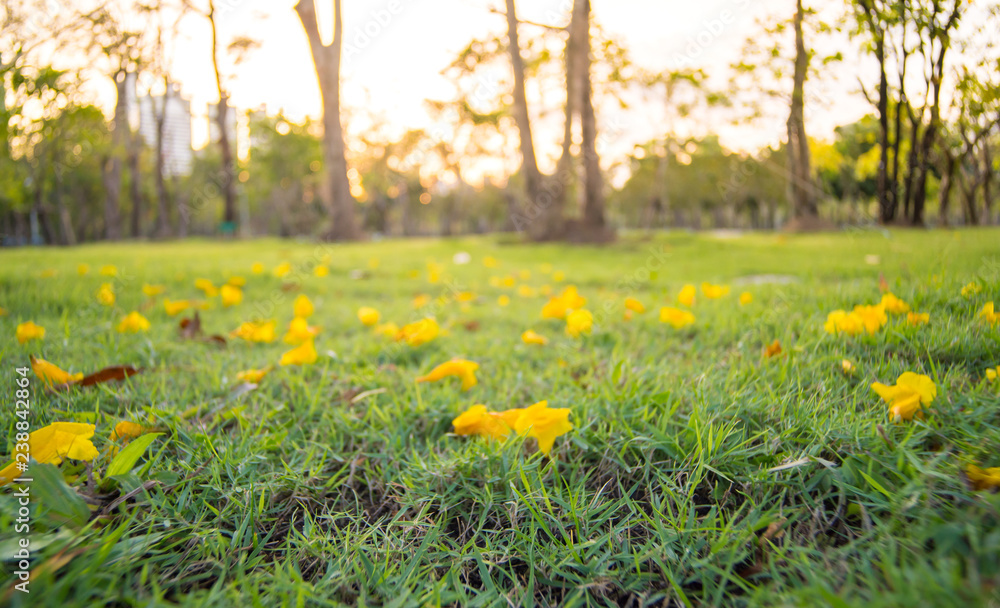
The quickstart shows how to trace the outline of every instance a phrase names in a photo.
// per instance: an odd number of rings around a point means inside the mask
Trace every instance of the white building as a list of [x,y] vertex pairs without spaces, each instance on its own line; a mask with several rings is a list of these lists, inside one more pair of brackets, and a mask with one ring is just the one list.
[[162,115],[164,120],[163,133],[164,173],[168,176],[185,175],[190,173],[193,159],[192,142],[192,118],[190,101],[182,97],[177,86],[172,84],[169,91],[164,95],[156,96],[145,95],[137,99],[139,133],[147,146],[155,150],[157,137],[157,118]]

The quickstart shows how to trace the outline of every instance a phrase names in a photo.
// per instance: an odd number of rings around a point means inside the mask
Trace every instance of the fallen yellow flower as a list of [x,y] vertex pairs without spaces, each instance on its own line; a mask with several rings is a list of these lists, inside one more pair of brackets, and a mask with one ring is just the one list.
[[923,325],[929,323],[930,316],[929,313],[919,313],[911,311],[907,313],[907,323],[912,326],[918,326]]
[[501,440],[508,436],[512,430],[511,426],[505,422],[502,416],[488,411],[485,405],[478,404],[472,406],[452,421],[456,434],[463,436],[476,435],[485,437],[494,440]]
[[281,366],[314,364],[318,359],[318,354],[312,341],[310,340],[293,349],[286,352],[281,356],[279,363]]
[[118,333],[135,333],[148,331],[150,327],[150,322],[142,315],[138,311],[133,311],[124,317],[117,327]]
[[127,442],[132,440],[152,430],[140,424],[124,420],[117,423],[110,436],[110,440],[116,442],[120,441]]
[[116,266],[112,265],[104,265],[100,270],[100,274],[103,276],[113,276],[111,277],[117,276],[118,272]]
[[250,342],[265,343],[275,342],[276,338],[276,321],[270,319],[269,321],[253,322],[244,322],[235,330],[230,333],[230,337],[238,337]]
[[968,298],[981,292],[981,287],[978,283],[970,282],[964,286],[961,290],[961,296]]
[[293,302],[293,311],[295,317],[308,318],[314,313],[314,306],[310,299],[304,294],[299,294]]
[[660,311],[660,321],[671,325],[675,328],[679,329],[695,323],[695,316],[692,312],[670,307],[663,307]]
[[90,268],[88,264],[78,264],[77,269],[78,275],[83,276],[88,275]]
[[234,275],[227,280],[226,284],[236,287],[240,287],[241,288],[246,285],[246,279],[243,277],[238,275]]
[[936,386],[928,376],[909,372],[905,372],[898,377],[896,385],[890,386],[877,382],[872,384],[872,389],[886,402],[890,404],[890,415],[894,421],[903,420],[910,420],[921,410],[922,406],[929,406],[937,395]]
[[575,338],[585,334],[591,334],[593,323],[593,316],[591,312],[585,309],[571,311],[566,317],[566,326],[565,330],[568,335]]
[[379,325],[374,328],[374,333],[386,336],[390,338],[394,338],[399,332],[399,328],[397,324],[393,322],[389,322],[384,324]]
[[437,322],[432,318],[425,318],[425,319],[404,325],[397,333],[395,337],[396,341],[404,341],[412,347],[418,347],[436,338],[440,332],[440,328]]
[[541,345],[545,345],[549,342],[547,338],[529,329],[522,333],[521,338],[525,344]]
[[539,450],[546,455],[550,453],[555,439],[573,429],[573,425],[569,421],[570,410],[566,408],[558,408],[552,409],[548,408],[547,401],[542,401],[526,408],[520,412],[514,424],[514,430],[520,434],[527,432],[527,436],[535,438],[538,443]]
[[371,307],[363,306],[358,309],[357,316],[361,323],[366,326],[374,326],[380,321],[380,315],[379,311]]
[[1000,323],[1000,313],[995,312],[994,302],[990,301],[985,304],[978,315],[984,322],[990,325],[994,325]]
[[76,382],[80,380],[84,377],[84,373],[71,374],[63,370],[57,366],[41,358],[31,356],[30,359],[32,369],[36,376],[39,377],[46,386],[52,386]]
[[969,464],[966,469],[967,476],[970,482],[976,490],[987,490],[1000,487],[1000,467],[991,467],[986,469],[982,469],[975,465]]
[[856,367],[851,361],[847,359],[843,359],[841,362],[841,368],[842,372],[846,375],[852,375],[855,371]]
[[237,286],[226,283],[220,289],[222,305],[227,308],[232,306],[239,305],[243,299],[243,291]]
[[[95,425],[91,424],[67,422],[57,422],[30,433],[27,441],[31,459],[43,464],[59,464],[63,458],[88,461],[95,459],[99,454],[90,439],[95,434]],[[0,472],[0,485],[5,485],[24,473],[18,470],[18,464],[15,460]]]
[[858,318],[869,335],[873,335],[887,323],[888,319],[885,309],[882,305],[868,306],[859,305],[854,308],[853,314]]
[[723,285],[716,285],[705,282],[701,283],[701,290],[704,296],[709,299],[719,299],[729,294],[730,290],[729,286]]
[[500,295],[497,300],[497,304],[502,307],[505,307],[509,305],[511,300],[508,295]]
[[189,300],[182,300],[172,301],[168,298],[164,298],[164,309],[169,316],[174,316],[194,306],[194,303]]
[[114,305],[116,298],[113,287],[110,283],[103,283],[98,290],[96,294],[96,297],[99,303],[105,306],[110,306]]
[[151,298],[161,294],[166,291],[166,287],[162,285],[144,284],[142,287],[142,291],[146,296]]
[[288,330],[283,339],[285,343],[296,345],[313,340],[320,330],[318,327],[310,326],[307,319],[300,317],[296,317],[290,322]]
[[273,369],[273,366],[269,366],[259,369],[250,369],[237,372],[236,376],[238,380],[245,382],[256,384],[259,384],[264,377]]
[[287,262],[283,262],[274,268],[272,272],[274,276],[278,278],[282,278],[286,276],[291,273],[292,269],[291,264]]
[[677,299],[678,303],[689,308],[693,306],[695,302],[697,292],[696,287],[692,284],[685,284],[679,292]]
[[645,306],[638,300],[632,297],[627,297],[624,302],[626,310],[639,314],[643,314],[646,310]]
[[203,292],[206,297],[211,298],[216,296],[219,292],[218,288],[208,279],[200,278],[195,280],[195,287]]
[[265,271],[265,266],[259,262],[254,262],[251,267],[251,272],[254,274],[263,274]]
[[892,293],[885,293],[882,297],[880,304],[887,313],[894,314],[902,314],[910,312],[910,306]]
[[416,379],[417,383],[439,381],[447,377],[454,376],[459,377],[462,381],[462,390],[466,391],[477,385],[477,380],[475,376],[475,371],[479,368],[479,364],[474,362],[462,359],[454,359],[437,366],[427,374]]
[[833,335],[844,334],[854,336],[864,331],[864,325],[863,321],[858,315],[841,310],[836,310],[829,313],[824,326],[825,331]]
[[772,343],[764,347],[764,357],[769,358],[774,357],[782,353],[782,348],[781,344],[779,340],[775,339]]
[[314,276],[319,277],[325,277],[329,275],[330,271],[328,266],[321,264],[316,266],[315,265],[313,272]]
[[45,328],[36,324],[32,321],[28,321],[18,325],[16,329],[16,338],[20,344],[23,344],[30,340],[39,340],[44,339],[45,333]]
[[739,297],[739,302],[740,306],[748,305],[753,302],[753,295],[749,292],[742,292]]
[[996,381],[1000,376],[1000,365],[995,368],[988,368],[985,372],[985,376],[987,380],[992,381]]

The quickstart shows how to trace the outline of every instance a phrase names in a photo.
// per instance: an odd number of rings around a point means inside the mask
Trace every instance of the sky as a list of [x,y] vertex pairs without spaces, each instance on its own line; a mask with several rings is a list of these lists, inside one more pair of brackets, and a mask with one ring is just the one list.
[[[345,106],[379,113],[394,132],[432,126],[423,100],[449,98],[454,89],[440,72],[472,38],[504,33],[505,19],[489,9],[503,7],[501,0],[344,0],[345,49],[342,91]],[[795,3],[787,0],[591,0],[594,19],[627,47],[634,62],[650,71],[703,66],[718,86],[724,86],[727,66],[738,58],[745,39],[756,31],[755,21],[773,10],[792,12]],[[251,36],[261,44],[242,65],[224,67],[232,105],[245,110],[265,105],[271,114],[281,110],[292,120],[320,116],[320,97],[307,40],[293,7],[295,0],[217,0],[222,44],[236,36]],[[208,133],[205,105],[218,99],[210,59],[210,32],[207,20],[193,14],[179,23],[180,36],[173,50],[173,72],[185,96],[190,97],[196,118],[193,136],[196,148],[204,144]],[[639,99],[627,109],[609,108],[598,117],[599,124],[615,135],[602,140],[603,154],[609,158],[627,155],[636,145],[661,136],[667,124],[662,101]],[[840,86],[835,103],[820,103],[806,109],[810,135],[827,139],[836,125],[850,123],[871,110],[862,98],[849,92],[852,86]],[[778,143],[783,137],[783,120],[771,120],[740,126],[719,122],[702,126],[719,134],[724,145],[745,152]],[[567,23],[572,0],[521,0],[517,15],[523,20],[562,25]],[[539,126],[534,135],[545,170],[557,152],[562,129],[555,121]],[[94,87],[100,104],[110,109],[115,99],[109,80]],[[321,18],[332,11],[330,0],[316,0]],[[521,36],[532,35],[527,25]]]

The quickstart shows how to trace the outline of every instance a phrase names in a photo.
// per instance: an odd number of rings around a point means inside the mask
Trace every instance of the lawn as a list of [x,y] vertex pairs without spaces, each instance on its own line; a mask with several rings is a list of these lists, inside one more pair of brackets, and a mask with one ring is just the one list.
[[[17,483],[0,492],[0,552],[4,584],[0,604],[42,606],[333,606],[340,605],[975,606],[1000,601],[1000,494],[969,481],[967,466],[1000,467],[1000,382],[987,379],[986,370],[1000,365],[1000,326],[978,316],[987,301],[1000,301],[1000,229],[958,231],[869,231],[807,236],[629,235],[607,248],[521,245],[506,237],[375,242],[347,245],[278,241],[129,244],[0,251],[0,321],[6,464],[15,450],[17,374],[33,354],[75,374],[126,364],[142,370],[123,381],[48,390],[30,370],[31,431],[58,421],[96,424],[94,460],[31,466],[30,595],[17,591]],[[499,411],[542,402],[568,410],[573,429],[559,436],[547,457],[521,432],[499,441],[457,435],[451,421],[475,403]],[[886,290],[929,317],[929,324],[913,325],[900,313],[870,335],[832,335],[823,329],[830,311],[879,302]],[[276,364],[290,346],[281,340],[300,294],[314,303],[316,363],[276,367],[255,385],[236,378],[239,371]],[[894,421],[872,383],[894,384],[903,371],[930,376],[938,395],[911,420]],[[543,305],[570,285],[576,285],[595,321],[591,333],[571,338],[560,319],[541,319]],[[436,318],[442,333],[415,347],[359,322],[362,305],[378,309],[382,323]],[[478,384],[465,392],[456,378],[418,384],[415,379],[455,356],[478,363]],[[108,474],[126,438],[111,438],[121,420],[161,435],[132,440],[141,456],[127,473]],[[673,306],[684,284],[698,285],[693,324],[678,328],[660,322],[660,307]],[[245,278],[242,303],[226,308],[194,287],[201,277],[219,286],[236,276]],[[204,300],[200,333],[177,329],[190,310],[169,317],[163,299]],[[276,319],[277,341],[255,344],[230,335],[242,322]],[[47,329],[44,339],[18,343],[14,328],[28,319]],[[133,310],[150,320],[148,332],[118,333],[118,323]],[[700,289],[702,281],[730,286],[728,295],[708,300]],[[529,328],[549,339],[546,345],[525,344],[520,335]],[[625,319],[625,298],[636,298],[647,310]],[[107,307],[94,295],[109,282],[116,301]],[[162,295],[144,295],[146,284],[166,287]],[[105,265],[115,265],[117,276],[101,276]],[[764,356],[776,339],[782,352]],[[273,275],[286,262],[289,275]]]

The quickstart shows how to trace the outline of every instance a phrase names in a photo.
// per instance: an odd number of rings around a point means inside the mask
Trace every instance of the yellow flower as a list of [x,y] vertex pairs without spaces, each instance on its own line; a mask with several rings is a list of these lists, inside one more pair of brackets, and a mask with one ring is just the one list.
[[721,285],[716,285],[705,282],[701,283],[701,290],[707,299],[718,299],[729,294],[730,290],[729,286]]
[[855,371],[856,367],[851,361],[847,359],[843,359],[841,362],[841,368],[842,372],[846,375],[852,375]]
[[99,303],[105,306],[110,306],[114,305],[116,298],[113,287],[110,283],[103,283],[98,290],[96,294],[96,297]]
[[920,411],[922,406],[929,406],[937,394],[936,386],[928,376],[905,371],[897,380],[896,385],[890,386],[877,382],[872,384],[872,389],[886,402],[890,404],[890,414],[893,420],[909,420]]
[[230,337],[238,337],[250,342],[267,343],[276,341],[276,321],[270,319],[269,321],[253,322],[243,322],[237,329],[230,333]]
[[374,333],[392,338],[395,338],[399,331],[397,324],[393,322],[389,322],[384,324],[376,326],[374,330]]
[[142,289],[144,295],[151,298],[161,294],[166,291],[166,287],[162,285],[143,284]]
[[119,441],[128,442],[152,430],[140,424],[124,420],[117,423],[110,436],[110,440],[115,442]]
[[243,292],[239,287],[227,283],[220,288],[221,300],[224,307],[228,307],[240,304],[243,298]]
[[505,295],[499,295],[497,302],[500,307],[505,307],[509,305],[511,300],[509,296]]
[[987,490],[1000,487],[1000,467],[994,467],[982,469],[975,465],[969,464],[966,469],[967,476],[970,482],[976,490]]
[[923,325],[929,323],[930,316],[929,313],[919,313],[911,311],[907,313],[907,323],[912,326],[918,326]]
[[254,274],[263,274],[265,271],[265,265],[260,262],[254,262],[251,267],[251,272]]
[[380,262],[379,258],[370,258],[367,263],[368,268],[372,270],[374,270],[378,268],[380,264]]
[[417,378],[415,382],[435,382],[451,376],[459,377],[462,381],[462,390],[466,391],[477,385],[477,380],[475,376],[475,371],[479,368],[479,364],[474,362],[462,359],[454,359],[437,366],[427,374]]
[[769,358],[774,357],[782,353],[782,348],[781,344],[779,340],[775,339],[772,343],[764,347],[764,357]]
[[362,324],[366,326],[374,326],[380,321],[380,314],[375,308],[364,306],[358,309],[357,315]]
[[692,284],[687,284],[682,287],[677,298],[677,302],[682,305],[689,308],[694,305],[697,292],[696,287]]
[[565,330],[568,335],[572,337],[578,337],[582,334],[590,334],[593,326],[593,316],[591,312],[585,309],[571,311],[566,317],[566,326]]
[[990,301],[984,305],[978,316],[986,323],[990,325],[994,325],[1000,322],[1000,313],[995,312],[994,302]]
[[562,271],[554,271],[552,275],[552,280],[555,282],[561,282],[565,280],[565,273]]
[[829,333],[835,335],[842,333],[853,336],[864,331],[864,325],[860,317],[852,313],[848,313],[843,310],[836,310],[829,313],[823,328]]
[[739,302],[740,306],[748,305],[753,302],[753,295],[749,292],[742,292],[739,297]]
[[552,409],[548,408],[547,401],[542,401],[526,408],[520,412],[514,424],[514,430],[520,434],[527,432],[527,436],[537,439],[539,450],[546,455],[550,453],[555,439],[571,430],[573,426],[568,420],[570,412],[569,408],[558,408]]
[[80,276],[84,276],[88,274],[90,269],[89,264],[82,263],[77,266],[77,271]]
[[55,365],[43,359],[32,356],[30,358],[32,369],[36,376],[39,377],[46,386],[51,386],[76,382],[80,380],[85,376],[81,373],[71,374],[61,369]]
[[645,306],[638,300],[632,297],[627,297],[624,302],[625,308],[629,311],[641,314],[645,312]]
[[45,269],[39,273],[40,278],[51,278],[57,276],[57,270],[49,268],[51,269]]
[[318,359],[318,354],[315,348],[312,339],[303,343],[295,348],[284,353],[281,357],[279,363],[281,366],[314,364]]
[[471,407],[452,421],[456,434],[463,436],[476,435],[483,436],[495,440],[500,440],[508,436],[512,430],[510,425],[504,421],[502,416],[488,411],[485,405],[478,404]]
[[[31,459],[43,464],[59,464],[63,458],[90,461],[100,455],[90,439],[95,434],[95,425],[91,424],[68,422],[57,422],[30,433],[27,441]],[[0,485],[5,485],[23,473],[18,470],[16,461],[0,471]]]
[[118,333],[135,333],[148,331],[150,324],[148,320],[137,311],[133,311],[124,317],[117,327]]
[[660,322],[667,323],[678,329],[691,325],[695,322],[695,315],[688,311],[670,307],[663,307],[660,311]]
[[550,299],[542,309],[542,319],[564,319],[571,311],[582,308],[587,302],[586,298],[579,295],[577,288],[573,285],[568,285],[559,296]]
[[404,325],[397,333],[395,337],[395,341],[404,341],[412,347],[417,347],[429,342],[438,336],[440,329],[438,323],[432,318],[425,318],[425,319]]
[[430,295],[424,294],[419,294],[413,298],[412,302],[412,306],[416,309],[422,308],[426,306],[430,303],[431,299]]
[[978,283],[974,282],[970,282],[964,286],[961,290],[961,295],[964,297],[969,298],[981,292],[981,287]]
[[239,371],[236,375],[237,379],[248,383],[259,384],[264,377],[272,370],[273,366],[269,366],[259,369],[250,369]]
[[200,290],[209,298],[215,297],[219,292],[218,287],[217,289],[209,279],[200,278],[195,281],[195,287]]
[[521,338],[525,344],[534,345],[545,345],[549,342],[547,338],[529,329],[522,333]]
[[237,275],[232,275],[226,282],[226,284],[235,287],[241,288],[245,286],[247,281],[245,277]]
[[16,338],[20,344],[23,344],[30,340],[38,339],[39,340],[44,339],[45,333],[45,328],[36,324],[32,321],[27,321],[27,322],[19,324],[16,329]]
[[1000,376],[1000,365],[995,368],[988,368],[985,372],[985,376],[987,380],[992,381],[996,381]]
[[304,294],[300,294],[295,298],[293,305],[294,316],[296,317],[309,318],[314,312],[314,306],[308,297]]
[[324,277],[328,276],[330,271],[328,266],[322,264],[318,264],[320,265],[315,266],[313,272],[314,276],[319,277]]
[[906,303],[891,293],[885,293],[882,297],[880,305],[886,311],[891,314],[902,314],[910,312],[910,306]]
[[306,342],[311,342],[319,332],[319,327],[309,326],[307,319],[302,317],[296,317],[290,322],[288,330],[283,339],[285,343],[296,345]]
[[174,316],[194,306],[194,303],[188,300],[182,300],[172,301],[168,298],[164,298],[164,309],[169,316]]
[[520,297],[527,298],[531,298],[537,296],[537,291],[530,286],[521,284],[518,288],[517,293]]
[[287,262],[283,262],[274,268],[272,272],[274,276],[278,278],[282,278],[286,276],[291,273],[292,269],[291,264]]
[[115,265],[104,265],[100,270],[100,274],[103,276],[109,276],[113,277],[118,275],[118,271]]
[[513,275],[509,275],[502,279],[502,287],[513,287],[516,283],[516,279]]
[[858,318],[869,335],[873,335],[889,321],[884,307],[881,304],[873,306],[865,306],[859,305],[854,308],[853,313]]

